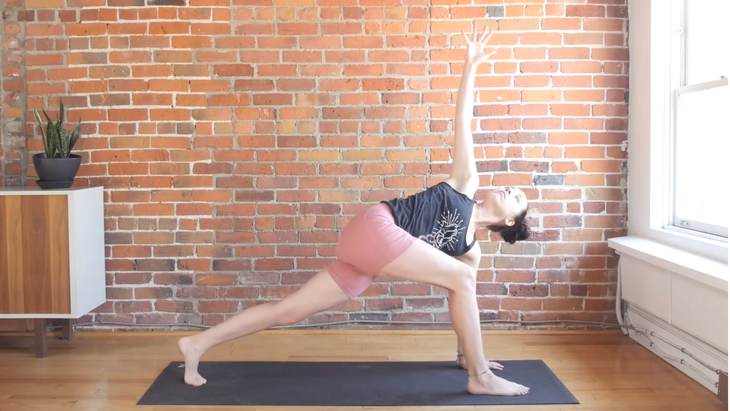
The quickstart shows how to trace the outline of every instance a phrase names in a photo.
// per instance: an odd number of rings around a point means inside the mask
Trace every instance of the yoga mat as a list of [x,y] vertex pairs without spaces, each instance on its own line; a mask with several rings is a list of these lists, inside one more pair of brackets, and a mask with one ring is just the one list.
[[204,405],[307,406],[430,406],[551,404],[579,404],[577,400],[542,360],[499,361],[506,368],[494,374],[530,387],[528,395],[511,397],[472,395],[466,391],[467,373],[454,362],[200,362],[199,373],[209,381],[202,387],[186,386],[183,381],[184,369],[182,362],[172,362],[162,372],[139,401],[138,405]]

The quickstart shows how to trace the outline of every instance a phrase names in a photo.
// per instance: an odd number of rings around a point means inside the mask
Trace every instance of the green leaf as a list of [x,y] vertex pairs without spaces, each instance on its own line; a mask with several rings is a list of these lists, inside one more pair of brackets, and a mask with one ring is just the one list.
[[69,145],[69,153],[73,148],[73,147],[80,137],[80,121],[79,123],[71,135],[71,137]]
[[63,152],[63,129],[62,127],[57,129],[55,134],[56,140],[56,151],[59,157],[64,157]]
[[42,121],[39,114],[38,114],[37,110],[33,109],[34,116],[41,130],[41,133],[45,140],[45,132],[43,126]]
[[45,131],[43,125],[42,121],[39,114],[38,114],[37,110],[33,109],[34,116],[40,128],[45,152],[48,157],[48,144]]
[[68,158],[70,155],[70,135],[71,133],[67,130],[65,130],[64,137],[64,143],[63,141],[64,147],[64,157]]
[[67,129],[63,129],[63,137],[62,141],[63,147],[63,157],[68,158],[70,157],[70,137],[71,133]]
[[52,158],[55,152],[55,141],[53,137],[53,132],[54,134],[55,127],[49,117],[48,119],[47,128],[46,134],[47,132],[47,141],[48,147],[46,151],[47,158]]
[[55,128],[49,120],[47,135],[48,143],[47,158],[54,158],[57,148],[57,132]]
[[60,104],[59,115],[57,120],[57,124],[59,128],[59,131],[62,126],[63,121],[64,117],[64,107],[62,101],[63,100],[60,100]]
[[42,110],[46,118],[49,123],[52,123],[52,121],[48,115],[45,111],[44,109]]
[[48,122],[47,131],[47,135],[48,143],[49,147],[47,151],[47,158],[54,158],[58,147],[57,142],[57,129],[56,125],[50,118],[44,109],[43,112]]

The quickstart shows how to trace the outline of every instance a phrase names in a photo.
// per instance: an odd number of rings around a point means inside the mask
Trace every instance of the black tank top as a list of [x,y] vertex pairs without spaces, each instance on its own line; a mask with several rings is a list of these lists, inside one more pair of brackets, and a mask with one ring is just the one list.
[[457,191],[446,182],[441,182],[423,191],[404,198],[398,198],[381,202],[389,205],[393,213],[396,225],[408,232],[413,236],[422,240],[451,256],[460,256],[469,251],[474,245],[476,238],[469,244],[466,243],[466,235],[474,205],[476,201]]

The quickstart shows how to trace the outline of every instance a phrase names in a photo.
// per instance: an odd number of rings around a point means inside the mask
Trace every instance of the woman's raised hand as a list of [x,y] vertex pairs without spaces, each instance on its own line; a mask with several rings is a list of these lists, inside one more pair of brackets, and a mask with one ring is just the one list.
[[466,49],[467,51],[466,62],[472,64],[477,65],[482,62],[487,60],[493,54],[497,53],[497,50],[493,47],[485,47],[494,32],[487,25],[483,30],[479,31],[474,20],[472,25],[471,40],[462,30],[462,34],[466,42]]

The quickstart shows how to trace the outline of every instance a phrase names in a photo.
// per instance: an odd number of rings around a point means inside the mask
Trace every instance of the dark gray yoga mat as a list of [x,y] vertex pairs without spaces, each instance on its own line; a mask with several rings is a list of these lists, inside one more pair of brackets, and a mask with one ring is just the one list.
[[167,366],[140,400],[137,405],[209,405],[304,406],[423,406],[552,404],[579,404],[577,400],[542,360],[518,360],[514,361],[498,361],[506,368],[494,374],[530,387],[531,391],[527,395],[514,397],[472,395],[466,392],[467,373],[454,362],[201,362],[199,372],[209,381],[203,387],[190,387],[183,383],[184,369],[181,362],[174,362]]

